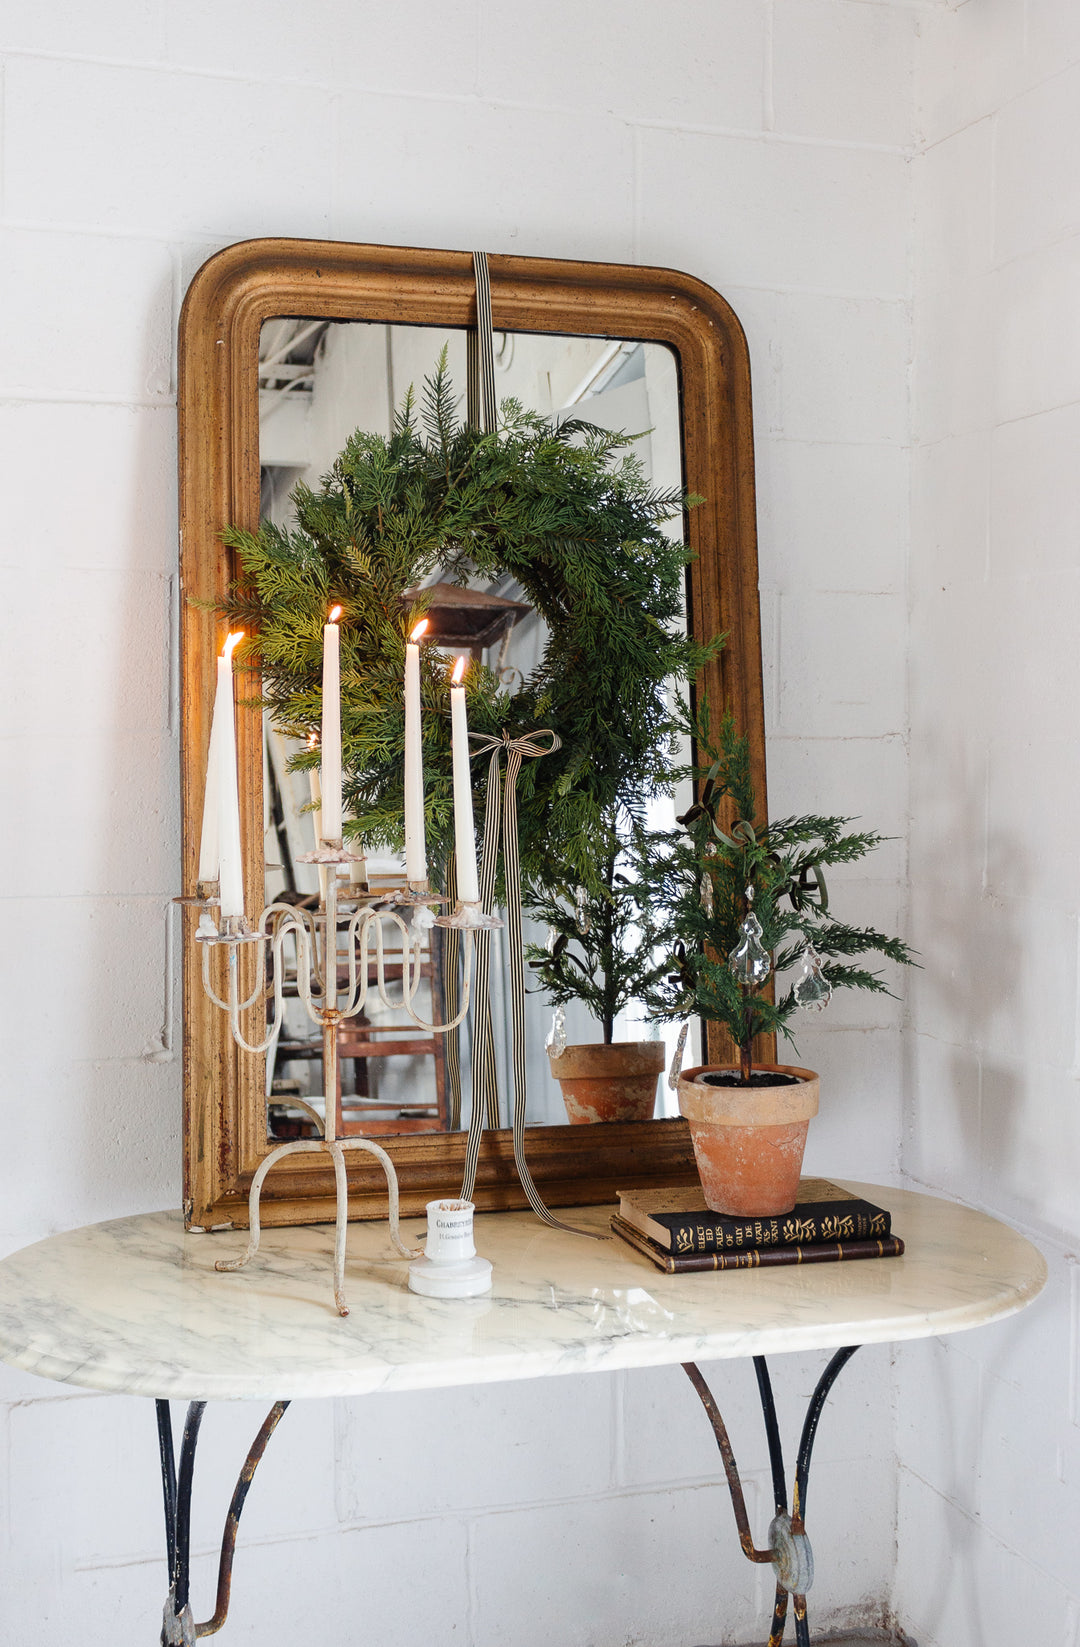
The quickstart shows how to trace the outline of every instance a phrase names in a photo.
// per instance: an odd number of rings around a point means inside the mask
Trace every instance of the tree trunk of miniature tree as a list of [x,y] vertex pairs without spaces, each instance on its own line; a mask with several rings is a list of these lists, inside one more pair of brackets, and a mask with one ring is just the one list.
[[[604,1001],[602,1014],[603,1044],[609,1045],[613,1044],[615,1013],[612,1002],[612,976],[614,965],[614,934],[615,912],[614,898],[610,897],[604,904],[601,922],[602,939],[600,947],[600,967],[604,983],[603,996]],[[604,881],[609,894],[613,893],[616,858],[613,853],[604,865]]]
[[743,1084],[749,1084],[752,1068],[752,1012],[750,991],[744,987],[742,991],[745,1015],[745,1028],[743,1037],[739,1044],[740,1060],[740,1079]]

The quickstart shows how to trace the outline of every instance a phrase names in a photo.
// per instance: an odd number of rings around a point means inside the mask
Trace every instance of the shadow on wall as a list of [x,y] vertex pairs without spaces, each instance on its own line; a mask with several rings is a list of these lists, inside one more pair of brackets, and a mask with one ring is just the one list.
[[[987,838],[987,748],[938,732],[922,739],[921,758],[926,776],[912,803],[921,823],[912,845],[910,875],[913,894],[911,937],[922,969],[912,976],[910,991],[912,1028],[936,1046],[940,1089],[931,1096],[913,1091],[916,1074],[909,1040],[908,1091],[917,1116],[928,1117],[942,1103],[952,1103],[946,1125],[927,1136],[908,1119],[909,1170],[928,1183],[952,1186],[970,1196],[979,1164],[993,1172],[1010,1159],[1016,1143],[1019,1085],[1004,1068],[994,1071],[994,1081],[1013,1085],[1012,1093],[1000,1092],[993,1138],[984,1137],[982,1090],[988,1077],[985,1049],[1023,1048],[1038,1012],[1038,980],[1033,978],[1021,912],[1022,900],[1032,895],[1032,841],[999,830]],[[994,884],[1008,886],[1008,898],[994,894]]]
[[[127,564],[118,564],[117,597],[107,633],[97,637],[110,662],[102,681],[100,781],[108,788],[95,807],[99,836],[81,952],[75,957],[79,984],[74,1009],[83,1057],[72,1067],[77,1173],[69,1187],[71,1211],[81,1220],[180,1204],[180,1058],[178,1006],[180,924],[170,898],[180,889],[177,618],[178,574],[175,531],[162,543],[147,543],[140,519],[117,519],[115,536],[127,548]],[[163,312],[173,333],[174,292],[170,278],[147,291],[143,325],[146,392],[155,398],[163,389],[159,339]],[[175,463],[163,473],[162,444],[143,408],[132,409],[140,417],[139,460],[163,484],[174,488]],[[164,399],[159,416],[175,416]]]

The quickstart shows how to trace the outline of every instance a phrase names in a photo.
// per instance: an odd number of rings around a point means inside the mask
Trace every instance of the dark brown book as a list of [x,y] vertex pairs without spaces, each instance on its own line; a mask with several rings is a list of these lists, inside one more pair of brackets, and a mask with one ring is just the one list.
[[904,1243],[899,1237],[889,1236],[882,1238],[751,1249],[735,1252],[673,1254],[661,1247],[615,1213],[610,1220],[612,1231],[666,1273],[679,1273],[829,1262],[899,1256],[904,1253]]
[[620,1218],[663,1249],[674,1254],[736,1253],[749,1249],[776,1248],[885,1238],[892,1232],[889,1212],[822,1178],[802,1178],[794,1210],[783,1216],[753,1218],[721,1215],[708,1209],[700,1186],[643,1189],[620,1193]]

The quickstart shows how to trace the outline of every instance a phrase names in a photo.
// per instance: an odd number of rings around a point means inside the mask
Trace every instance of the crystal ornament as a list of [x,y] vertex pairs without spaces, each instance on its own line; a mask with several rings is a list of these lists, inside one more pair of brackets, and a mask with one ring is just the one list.
[[732,975],[741,986],[756,989],[764,983],[771,973],[772,965],[769,955],[760,942],[763,932],[761,925],[752,908],[753,887],[747,886],[745,896],[749,906],[747,914],[740,927],[741,941],[728,955],[728,966]]
[[793,995],[798,1006],[807,1011],[822,1012],[831,1000],[832,988],[824,973],[821,959],[812,945],[808,945],[804,957],[803,967],[793,985]]
[[586,905],[587,895],[584,887],[580,886],[576,889],[575,900],[575,919],[578,930],[583,936],[589,933],[591,926],[591,918],[588,913]]
[[558,1056],[565,1051],[567,1044],[565,1028],[565,1016],[562,1005],[555,1007],[552,1023],[545,1044],[545,1049],[551,1054]]
[[555,926],[549,924],[545,944],[546,952],[550,955],[554,953],[555,948],[558,936],[557,930]]

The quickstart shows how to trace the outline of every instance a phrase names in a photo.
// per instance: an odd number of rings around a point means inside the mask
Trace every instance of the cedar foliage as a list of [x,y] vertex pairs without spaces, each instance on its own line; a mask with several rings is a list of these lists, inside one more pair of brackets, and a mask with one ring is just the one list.
[[[668,958],[660,979],[648,989],[648,1004],[661,1018],[674,1019],[696,1014],[725,1025],[747,1062],[755,1035],[780,1032],[793,1042],[789,1022],[797,1006],[792,983],[774,1001],[765,990],[746,994],[727,966],[748,909],[746,887],[753,887],[753,910],[762,927],[761,946],[771,954],[775,973],[786,973],[802,962],[811,944],[823,961],[822,972],[834,989],[851,987],[890,994],[880,975],[857,962],[864,955],[877,954],[899,964],[915,964],[908,946],[871,928],[848,925],[831,914],[824,869],[859,860],[885,839],[875,831],[847,831],[851,818],[810,814],[771,822],[758,819],[747,736],[738,735],[732,715],[724,714],[716,740],[711,737],[706,710],[695,733],[703,756],[700,798],[679,821],[681,829],[651,838],[639,852],[636,897],[652,906]],[[736,821],[725,827],[733,811]]]
[[[329,605],[340,603],[344,801],[354,817],[350,841],[398,851],[403,841],[404,651],[407,635],[425,610],[424,594],[407,603],[403,594],[437,570],[444,582],[513,574],[548,626],[551,638],[539,667],[512,691],[475,664],[465,676],[471,730],[512,738],[550,727],[563,741],[559,752],[523,763],[518,787],[521,852],[526,895],[558,897],[579,884],[603,897],[602,854],[621,818],[670,781],[675,727],[666,682],[694,679],[712,650],[679,633],[687,550],[664,535],[660,526],[694,500],[649,488],[629,450],[633,438],[574,420],[556,424],[506,400],[497,432],[483,433],[459,423],[444,352],[417,405],[410,390],[387,437],[357,431],[317,490],[295,488],[296,528],[227,529],[224,540],[237,551],[241,574],[224,606],[230,622],[246,629],[243,658],[261,665],[266,702],[279,729],[306,742],[320,722],[322,628]],[[427,849],[436,881],[453,844],[448,661],[428,645],[420,648]],[[475,815],[482,818],[487,758],[473,762]],[[295,757],[299,769],[318,763],[317,750]]]

